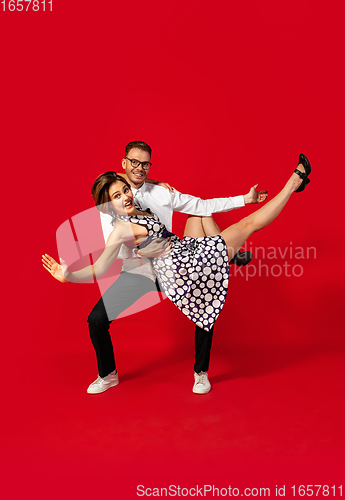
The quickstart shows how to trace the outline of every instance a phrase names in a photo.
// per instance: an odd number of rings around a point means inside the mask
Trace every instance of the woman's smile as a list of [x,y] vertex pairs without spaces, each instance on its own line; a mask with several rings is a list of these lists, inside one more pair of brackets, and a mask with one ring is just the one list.
[[134,206],[133,201],[133,199],[128,200],[125,204],[124,202],[124,208],[127,210],[132,207]]

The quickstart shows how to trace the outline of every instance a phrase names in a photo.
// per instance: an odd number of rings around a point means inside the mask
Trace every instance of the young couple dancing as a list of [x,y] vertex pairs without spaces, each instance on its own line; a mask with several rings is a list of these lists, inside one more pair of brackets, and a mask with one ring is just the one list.
[[[127,145],[122,165],[126,175],[107,172],[98,177],[92,187],[92,195],[100,214],[106,246],[102,254],[94,264],[71,274],[62,258],[59,264],[46,253],[42,258],[44,267],[54,278],[62,282],[85,282],[102,276],[117,258],[123,258],[123,271],[113,285],[105,292],[88,317],[90,336],[96,353],[99,376],[87,389],[88,394],[99,394],[117,385],[119,381],[109,329],[111,322],[146,293],[157,290],[157,278],[161,290],[195,325],[195,356],[193,393],[206,394],[212,389],[207,375],[214,325],[224,304],[228,287],[229,263],[246,264],[249,256],[238,252],[251,235],[267,226],[279,215],[293,193],[303,191],[309,182],[310,164],[307,158],[301,153],[297,167],[281,191],[269,202],[249,216],[221,231],[212,218],[212,213],[229,211],[249,203],[260,203],[266,199],[267,191],[256,191],[257,185],[252,187],[246,196],[202,200],[156,184],[145,182],[151,163],[151,149],[145,142],[133,141]],[[189,214],[182,241],[171,232],[173,210]]]

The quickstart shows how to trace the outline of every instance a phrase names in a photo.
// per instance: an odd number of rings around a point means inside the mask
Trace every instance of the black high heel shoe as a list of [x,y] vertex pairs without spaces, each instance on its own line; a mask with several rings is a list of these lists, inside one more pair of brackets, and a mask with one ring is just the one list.
[[310,183],[310,179],[308,177],[311,172],[311,167],[310,163],[308,159],[304,154],[300,154],[299,157],[299,163],[297,164],[301,164],[305,167],[305,172],[301,172],[301,171],[297,169],[293,172],[297,174],[303,179],[303,181],[299,187],[295,192],[300,192],[304,190],[306,186]]
[[233,264],[239,266],[237,267],[242,267],[247,265],[252,260],[253,256],[253,255],[250,251],[246,251],[242,252],[238,251],[234,256],[229,263],[229,265]]

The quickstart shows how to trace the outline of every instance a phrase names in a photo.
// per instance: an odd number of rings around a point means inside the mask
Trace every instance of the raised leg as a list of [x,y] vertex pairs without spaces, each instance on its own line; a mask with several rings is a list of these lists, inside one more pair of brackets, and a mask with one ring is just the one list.
[[[299,187],[302,181],[300,177],[294,173],[280,193],[261,208],[239,222],[229,227],[220,233],[226,242],[228,248],[229,260],[231,260],[238,250],[242,247],[245,242],[253,233],[262,229],[271,223],[280,213],[288,201],[293,192]],[[303,172],[306,171],[301,163],[297,168]]]

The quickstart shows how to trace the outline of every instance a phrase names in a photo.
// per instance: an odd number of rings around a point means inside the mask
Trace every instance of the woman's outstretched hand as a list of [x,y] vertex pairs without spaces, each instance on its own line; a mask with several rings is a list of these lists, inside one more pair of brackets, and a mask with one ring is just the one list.
[[67,283],[68,282],[66,278],[68,274],[68,268],[66,263],[61,258],[60,260],[61,264],[60,265],[51,257],[47,254],[43,254],[42,257],[43,266],[54,278],[63,283]]
[[260,191],[256,191],[257,188],[259,184],[255,184],[250,190],[244,197],[245,204],[253,204],[260,203],[264,201],[265,201],[268,196],[268,191],[264,190]]

